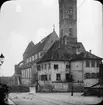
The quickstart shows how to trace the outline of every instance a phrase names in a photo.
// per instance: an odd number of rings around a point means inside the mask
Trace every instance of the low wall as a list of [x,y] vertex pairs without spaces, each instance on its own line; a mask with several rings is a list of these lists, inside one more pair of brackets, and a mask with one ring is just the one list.
[[9,88],[9,92],[29,92],[30,91],[29,87],[25,86],[12,86],[10,87]]
[[83,83],[55,83],[55,82],[51,84],[47,84],[40,86],[39,87],[39,91],[45,91],[48,92],[46,91],[50,92],[48,91],[61,92],[71,92],[73,90],[75,92],[83,92],[84,88],[83,87]]

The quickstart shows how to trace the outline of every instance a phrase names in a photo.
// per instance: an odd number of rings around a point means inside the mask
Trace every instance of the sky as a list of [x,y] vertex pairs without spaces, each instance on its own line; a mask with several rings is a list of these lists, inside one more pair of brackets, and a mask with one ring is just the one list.
[[[0,69],[0,75],[3,76],[12,76],[14,73],[14,65],[19,63],[19,62],[23,60],[22,56],[29,42],[33,41],[35,45],[38,42],[43,38],[48,35],[53,31],[53,25],[55,25],[55,30],[59,37],[59,9],[58,0],[13,0],[7,2],[2,5],[0,13],[0,55],[2,52],[5,57],[4,62],[1,68]],[[102,9],[102,5],[100,2],[92,0],[77,0],[77,33],[78,41],[82,42],[84,46],[87,51],[92,50],[92,53],[95,54],[100,57],[103,57],[103,28],[102,13],[103,13]]]

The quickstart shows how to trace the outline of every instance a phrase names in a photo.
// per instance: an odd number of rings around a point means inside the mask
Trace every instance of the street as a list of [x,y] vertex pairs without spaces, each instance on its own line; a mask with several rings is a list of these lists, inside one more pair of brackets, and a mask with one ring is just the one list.
[[72,95],[69,93],[11,93],[10,92],[9,97],[16,105],[83,105],[96,104],[101,102],[102,100],[102,98],[94,97],[87,97],[81,96],[81,93],[75,93],[74,96],[70,96]]

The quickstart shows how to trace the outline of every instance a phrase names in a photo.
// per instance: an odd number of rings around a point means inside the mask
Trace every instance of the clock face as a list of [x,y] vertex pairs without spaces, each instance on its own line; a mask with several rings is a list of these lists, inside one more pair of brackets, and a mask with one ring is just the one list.
[[72,18],[73,14],[73,8],[70,6],[69,5],[68,12],[69,18]]
[[73,14],[73,10],[70,8],[68,12],[70,16],[71,15]]

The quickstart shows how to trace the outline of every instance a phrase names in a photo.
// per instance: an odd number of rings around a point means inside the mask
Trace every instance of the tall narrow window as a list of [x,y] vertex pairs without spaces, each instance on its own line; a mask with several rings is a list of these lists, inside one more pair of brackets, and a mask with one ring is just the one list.
[[60,36],[63,37],[63,29],[61,29],[60,32]]
[[70,67],[70,65],[68,63],[66,66],[66,69],[69,69]]
[[95,60],[91,60],[91,67],[95,67]]
[[98,59],[97,61],[96,64],[97,62],[97,67],[99,67],[100,63],[100,61]]
[[63,16],[63,9],[61,9],[60,12],[60,18],[62,22]]
[[61,80],[61,75],[60,74],[56,74],[56,80]]
[[86,67],[90,67],[90,60],[86,60]]
[[73,29],[71,28],[69,28],[69,36],[72,36],[73,32]]
[[37,70],[40,71],[40,65],[37,65]]
[[69,83],[70,78],[68,77],[70,77],[68,73],[66,73],[65,78],[66,76],[66,81],[68,81]]
[[47,69],[47,65],[45,63],[45,71]]
[[48,63],[48,69],[51,69],[51,63]]
[[49,80],[51,80],[51,75],[49,75]]
[[41,67],[43,71],[43,63],[41,66]]

